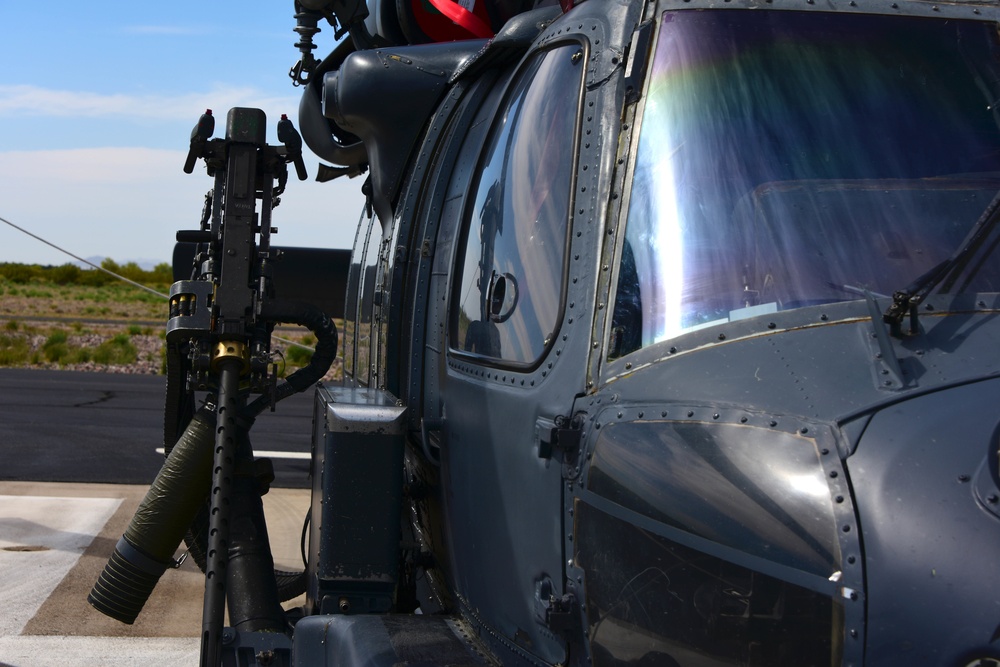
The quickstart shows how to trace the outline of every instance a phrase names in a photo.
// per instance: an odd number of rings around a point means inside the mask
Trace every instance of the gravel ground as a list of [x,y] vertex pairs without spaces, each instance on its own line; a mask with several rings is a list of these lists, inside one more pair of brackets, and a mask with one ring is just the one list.
[[[51,364],[40,367],[81,371],[132,374],[159,374],[162,370],[163,360],[162,353],[164,342],[159,335],[132,335],[129,339],[136,348],[138,355],[137,361],[133,364],[121,365],[100,364],[93,362],[61,365]],[[114,338],[112,334],[105,335],[97,333],[76,335],[67,337],[67,343],[74,346],[95,348],[102,343]],[[41,341],[36,343],[39,347],[46,341],[44,336],[34,336],[33,342],[40,337]]]
[[[138,354],[136,362],[124,365],[102,364],[91,361],[80,363],[61,363],[43,362],[32,364],[23,364],[22,367],[40,369],[130,374],[159,374],[163,372],[164,356],[164,341],[161,335],[135,334],[128,337],[136,349]],[[74,348],[80,347],[93,349],[122,333],[122,328],[109,328],[98,331],[68,335],[66,341],[68,346]],[[6,336],[23,336],[28,342],[32,352],[42,350],[50,331],[22,333],[5,331]],[[342,373],[342,360],[338,357],[323,379],[327,381],[339,379]],[[287,345],[275,341],[272,350],[284,350]]]
[[[7,339],[21,338],[27,342],[31,353],[40,353],[43,359],[35,363],[11,364],[18,367],[54,370],[68,370],[132,374],[157,374],[162,372],[163,359],[162,352],[164,344],[162,337],[158,335],[142,334],[129,335],[129,339],[137,352],[137,359],[134,363],[121,365],[96,363],[92,361],[80,363],[58,363],[46,361],[41,353],[52,330],[34,330],[29,332],[5,331],[2,335]],[[106,329],[106,330],[66,335],[66,346],[72,349],[77,348],[93,349],[123,333],[122,329]]]

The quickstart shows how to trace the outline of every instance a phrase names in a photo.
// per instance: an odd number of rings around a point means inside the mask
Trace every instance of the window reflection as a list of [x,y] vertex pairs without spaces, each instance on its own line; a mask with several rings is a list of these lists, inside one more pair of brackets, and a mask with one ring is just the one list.
[[749,568],[683,546],[607,514],[581,501],[576,504],[575,564],[584,570],[591,659],[596,667],[638,667],[696,665],[711,667],[734,667],[746,665],[787,665],[823,667],[839,664],[843,634],[843,607],[830,597],[760,573]]
[[601,431],[593,456],[593,463],[587,488],[625,507],[715,542],[825,578],[840,569],[840,552],[832,499],[814,440],[770,430],[731,425],[658,421],[610,425]]
[[504,111],[489,138],[474,188],[475,196],[468,214],[465,249],[452,324],[452,346],[464,352],[517,363],[531,363],[541,356],[555,332],[560,308],[576,127],[582,71],[580,60],[572,58],[581,48],[576,44],[559,47],[537,55],[514,84]]
[[355,342],[356,365],[354,376],[358,383],[367,386],[372,380],[373,366],[376,360],[373,348],[376,342],[372,335],[377,336],[377,331],[373,331],[375,309],[376,273],[381,229],[377,218],[372,217],[365,236],[366,240],[363,262],[360,266],[360,299],[358,305],[358,318],[355,324]]
[[[664,13],[649,77],[637,151],[613,327],[612,357],[699,327],[804,305],[859,298],[865,289],[889,295],[949,256],[1000,188],[1000,135],[994,103],[1000,96],[997,30],[984,23],[914,18],[787,12],[704,11]],[[982,291],[1000,289],[998,276],[983,274],[974,286]]]

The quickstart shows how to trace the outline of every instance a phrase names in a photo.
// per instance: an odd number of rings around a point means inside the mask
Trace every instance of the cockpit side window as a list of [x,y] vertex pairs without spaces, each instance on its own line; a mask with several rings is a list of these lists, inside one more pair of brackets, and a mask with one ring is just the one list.
[[450,326],[451,348],[458,352],[511,365],[530,365],[540,359],[555,335],[561,313],[576,137],[584,66],[579,43],[561,45],[534,55],[516,78],[497,115],[482,154],[465,213],[463,249],[459,251]]

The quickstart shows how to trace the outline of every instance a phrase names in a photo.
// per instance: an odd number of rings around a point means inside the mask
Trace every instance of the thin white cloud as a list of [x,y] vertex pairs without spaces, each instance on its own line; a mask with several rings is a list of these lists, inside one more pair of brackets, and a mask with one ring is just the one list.
[[[170,259],[176,230],[197,228],[205,192],[212,187],[212,179],[208,178],[201,162],[192,175],[183,174],[184,151],[141,148],[90,148],[68,150],[0,151],[0,173],[6,175],[0,183],[0,216],[81,256],[106,256],[121,260],[140,258]],[[297,182],[292,171],[281,205],[274,211],[273,223],[281,230],[273,241],[279,246],[350,247],[364,200],[360,193],[361,179],[339,179],[333,183]],[[0,225],[0,261],[61,264],[69,260],[44,245],[6,226]],[[316,167],[314,162],[308,165],[312,176]]]
[[76,117],[107,118],[124,117],[135,120],[142,119],[148,120],[191,121],[192,109],[208,108],[226,110],[238,106],[268,109],[298,109],[298,100],[293,96],[273,96],[252,87],[218,85],[205,92],[195,92],[177,95],[117,93],[109,94],[44,88],[32,85],[0,85],[0,117]]
[[123,27],[123,32],[130,34],[149,35],[182,36],[195,36],[208,34],[209,31],[204,27],[188,26],[154,25],[133,25]]

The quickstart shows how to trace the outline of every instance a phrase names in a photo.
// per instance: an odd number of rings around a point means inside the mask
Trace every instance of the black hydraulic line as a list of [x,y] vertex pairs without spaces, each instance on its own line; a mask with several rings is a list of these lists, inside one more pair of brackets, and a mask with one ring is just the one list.
[[317,341],[314,353],[308,365],[292,374],[282,382],[271,392],[257,398],[247,407],[247,415],[255,417],[268,407],[292,395],[303,391],[322,379],[332,364],[337,352],[338,334],[334,322],[324,313],[316,307],[306,303],[290,301],[276,301],[267,303],[262,309],[261,318],[271,322],[291,323],[307,327],[316,335]]
[[309,148],[320,158],[336,164],[348,166],[361,164],[367,161],[367,153],[360,139],[338,127],[323,115],[322,106],[322,87],[325,74],[337,70],[348,56],[356,50],[352,40],[344,40],[321,62],[311,76],[308,84],[304,87],[299,109],[299,127],[302,137]]
[[189,421],[195,409],[194,393],[188,390],[186,380],[188,370],[186,360],[182,353],[178,344],[168,341],[166,346],[164,420],[163,427],[163,444],[166,455],[170,454],[178,437]]
[[227,597],[230,626],[241,632],[284,632],[287,628],[287,622],[281,605],[258,481],[254,473],[252,449],[248,439],[243,437],[238,444],[236,470],[232,485],[227,586]]
[[173,555],[196,514],[206,501],[211,480],[212,446],[215,420],[214,409],[202,408],[193,417],[172,449],[94,587],[88,597],[88,602],[102,613],[125,623],[132,624],[164,571],[174,564]]
[[220,663],[226,596],[227,567],[229,558],[231,501],[237,442],[240,437],[241,426],[239,380],[242,369],[241,359],[234,357],[220,359],[218,366],[219,381],[217,419],[211,483],[207,560],[206,565],[206,584],[203,612],[201,646],[201,667],[217,667]]

